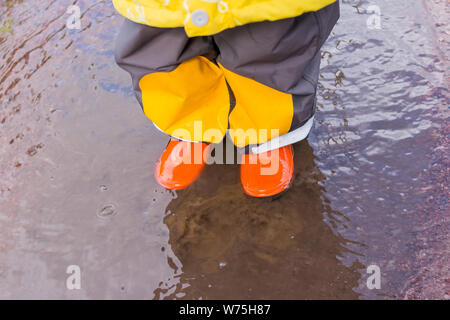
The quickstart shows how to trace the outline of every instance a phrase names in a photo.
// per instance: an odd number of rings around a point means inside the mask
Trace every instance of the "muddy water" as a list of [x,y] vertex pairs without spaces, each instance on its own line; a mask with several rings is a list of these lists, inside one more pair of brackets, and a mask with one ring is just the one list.
[[[448,20],[449,12],[444,1],[343,1],[342,18],[324,49],[315,128],[309,139],[295,146],[296,175],[293,188],[280,198],[272,201],[251,199],[241,193],[237,165],[210,165],[198,182],[182,192],[165,191],[157,185],[152,176],[153,167],[168,139],[158,133],[143,115],[133,97],[128,76],[116,67],[113,61],[114,39],[121,21],[108,1],[74,1],[81,9],[81,30],[70,30],[64,26],[71,15],[65,12],[72,1],[0,1],[0,226],[0,298],[61,298],[65,299],[108,298],[174,299],[251,298],[298,299],[321,298],[397,299],[410,298],[449,298],[448,132]],[[80,266],[82,289],[66,290],[66,269],[70,264]],[[381,269],[381,289],[369,290],[366,285],[368,266],[375,264]],[[369,29],[366,22],[371,16],[366,10],[372,3],[381,10],[381,29]]]

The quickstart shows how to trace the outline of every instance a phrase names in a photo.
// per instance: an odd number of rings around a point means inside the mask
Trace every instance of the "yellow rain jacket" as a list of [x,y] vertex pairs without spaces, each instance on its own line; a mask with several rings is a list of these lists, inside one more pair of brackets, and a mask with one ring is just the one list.
[[113,4],[118,12],[132,21],[154,27],[167,28],[184,27],[186,32],[189,37],[213,35],[227,29],[250,23],[268,20],[273,21],[299,16],[307,12],[316,11],[329,5],[337,0],[113,0]]

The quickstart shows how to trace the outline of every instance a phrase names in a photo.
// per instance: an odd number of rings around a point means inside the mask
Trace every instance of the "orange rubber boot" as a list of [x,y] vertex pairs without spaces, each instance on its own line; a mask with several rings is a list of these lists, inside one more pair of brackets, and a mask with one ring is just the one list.
[[175,190],[180,190],[186,188],[196,180],[205,166],[205,162],[204,157],[205,151],[208,147],[208,143],[197,143],[181,141],[171,140],[162,155],[157,164],[154,172],[157,182],[166,189]]
[[294,166],[292,147],[290,145],[260,154],[245,154],[242,156],[241,173],[241,180],[245,193],[254,197],[268,197],[276,195],[289,188],[290,185],[293,178]]

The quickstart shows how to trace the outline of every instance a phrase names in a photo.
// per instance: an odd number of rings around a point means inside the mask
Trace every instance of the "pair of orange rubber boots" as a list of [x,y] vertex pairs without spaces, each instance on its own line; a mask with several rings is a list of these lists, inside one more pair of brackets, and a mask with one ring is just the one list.
[[[289,145],[273,151],[269,151],[261,154],[244,154],[241,163],[241,182],[245,193],[254,197],[269,197],[277,195],[289,188],[293,177],[294,168],[292,147]],[[199,143],[171,140],[159,160],[155,170],[155,177],[158,183],[167,189],[174,190],[180,190],[186,188],[196,180],[204,168],[205,164],[204,155],[210,145],[206,143]],[[196,153],[200,152],[201,156],[194,159]]]

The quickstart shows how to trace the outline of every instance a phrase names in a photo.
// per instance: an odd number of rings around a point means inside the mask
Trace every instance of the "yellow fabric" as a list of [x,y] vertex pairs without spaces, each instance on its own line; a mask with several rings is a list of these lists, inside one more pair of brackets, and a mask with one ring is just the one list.
[[144,113],[150,118],[159,129],[170,135],[184,140],[217,143],[221,141],[226,133],[228,122],[228,115],[230,107],[228,90],[223,73],[215,64],[203,57],[197,57],[183,63],[172,72],[154,73],[144,76],[140,81],[139,85],[141,89]]
[[[139,83],[142,94],[143,108],[146,115],[160,130],[172,136],[183,140],[219,143],[226,133],[229,124],[229,132],[230,136],[237,147],[263,143],[289,132],[293,117],[294,109],[292,95],[278,91],[251,79],[241,76],[226,69],[219,64],[220,68],[204,57],[197,57],[183,63],[171,72],[152,73],[143,77]],[[236,104],[230,115],[230,100],[227,85],[227,81],[236,97]]]
[[291,126],[294,112],[294,108],[292,95],[278,91],[251,79],[241,76],[226,69],[220,65],[225,74],[226,80],[232,89],[236,99],[236,104],[229,117],[230,131],[230,136],[237,147],[243,147],[252,144],[264,143],[278,136],[288,133]]
[[[286,18],[299,16],[306,12],[316,11],[336,1],[337,0],[113,0],[113,4],[118,12],[129,19],[135,22],[156,27],[165,27],[169,28],[178,27],[185,27],[186,33],[189,37],[212,35],[229,28],[254,22],[267,20],[274,21]],[[209,17],[208,23],[203,26],[196,26],[192,21],[192,13],[198,10],[205,10]]]

